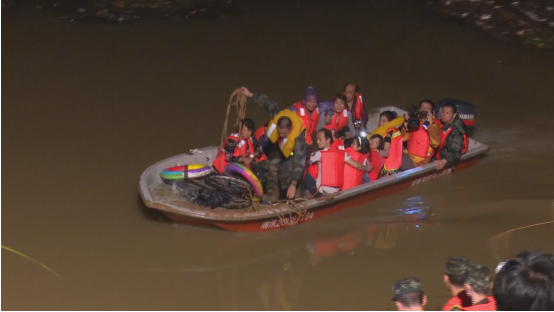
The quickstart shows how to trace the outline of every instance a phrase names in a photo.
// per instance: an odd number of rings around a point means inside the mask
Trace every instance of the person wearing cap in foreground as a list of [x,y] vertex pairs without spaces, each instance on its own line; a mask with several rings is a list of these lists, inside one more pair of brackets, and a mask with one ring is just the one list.
[[472,306],[459,309],[463,311],[496,311],[496,302],[492,296],[487,296],[491,283],[491,272],[486,266],[472,264],[469,268],[467,278],[464,286],[466,292],[472,301]]
[[392,302],[393,300],[397,307],[398,311],[424,311],[423,307],[427,302],[427,298],[424,294],[422,290],[422,286],[421,282],[419,278],[407,278],[400,280],[396,281],[392,288],[393,294]]
[[464,286],[467,276],[468,269],[471,264],[469,260],[461,257],[450,257],[446,260],[444,276],[444,283],[448,291],[449,290],[453,297],[447,301],[442,310],[443,311],[451,311],[456,306],[458,309],[468,307],[472,305],[471,299],[464,290]]

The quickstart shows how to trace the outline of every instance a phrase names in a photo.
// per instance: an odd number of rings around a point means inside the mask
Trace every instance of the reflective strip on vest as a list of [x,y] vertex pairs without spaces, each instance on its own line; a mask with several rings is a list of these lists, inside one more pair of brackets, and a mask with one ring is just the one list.
[[276,124],[271,124],[271,125],[268,131],[267,132],[267,136],[268,138],[271,137],[271,136],[273,132],[276,128]]
[[286,143],[288,139],[289,138],[284,138],[286,139],[283,139],[280,145],[281,150],[282,149]]
[[299,108],[300,116],[305,116],[305,112],[304,108]]

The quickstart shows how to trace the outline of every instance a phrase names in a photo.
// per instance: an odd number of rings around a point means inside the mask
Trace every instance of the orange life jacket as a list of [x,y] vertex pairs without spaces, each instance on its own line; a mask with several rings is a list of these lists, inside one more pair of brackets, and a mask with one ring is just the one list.
[[373,182],[377,180],[381,169],[383,165],[384,161],[384,157],[380,156],[378,152],[372,149],[371,152],[371,157],[369,157],[371,165],[373,166],[373,168],[368,174],[371,182]]
[[[238,141],[239,134],[237,133],[231,133],[227,138],[225,142],[224,141],[220,148],[219,154],[216,158],[213,163],[214,168],[221,174],[223,174],[224,170],[225,167],[228,163],[225,158],[226,158],[226,152],[224,148],[226,145],[228,140]],[[237,150],[235,147],[235,151]]]
[[487,297],[488,302],[486,303],[473,305],[468,307],[462,308],[462,311],[496,311],[496,303],[493,297],[489,296],[490,297]]
[[332,118],[331,123],[325,126],[326,129],[330,130],[333,134],[341,130],[349,125],[348,112],[348,110],[344,109],[339,115],[335,112]]
[[[356,98],[354,111],[350,112],[352,113],[353,123],[354,121],[355,120],[359,120],[363,122],[362,118],[362,114],[364,110],[364,106],[363,99],[361,93],[356,93],[355,98]],[[345,109],[350,110],[347,105],[346,105]],[[363,124],[364,128],[367,125]],[[344,93],[341,94],[344,95]]]
[[[251,157],[255,152],[252,139],[251,137],[247,139],[242,139],[241,141],[237,143],[237,145],[232,156],[235,157],[244,157],[242,156]],[[250,168],[250,165],[243,164],[245,167]]]
[[301,100],[293,105],[296,109],[296,113],[301,119],[303,124],[306,129],[306,142],[309,146],[313,143],[312,138],[312,134],[317,131],[317,125],[319,121],[320,116],[318,107],[311,112],[311,117],[307,109],[303,106]]
[[388,157],[385,158],[384,162],[384,166],[386,170],[392,170],[400,168],[402,159],[403,149],[403,140],[402,136],[400,132],[397,128],[390,128],[385,132],[387,133],[393,130],[393,133],[391,139],[391,144]]
[[[255,138],[259,141],[262,136],[265,135],[265,131],[266,125],[262,125],[264,126],[260,126],[254,133]],[[263,161],[268,159],[267,155],[264,153],[262,153],[259,157],[255,157],[258,162]]]
[[[442,134],[442,138],[441,143],[437,149],[435,154],[435,158],[436,160],[440,160],[440,153],[445,147],[447,137],[449,136],[452,131],[452,127],[450,127],[447,131],[443,131]],[[469,145],[469,139],[466,133],[465,133],[461,136],[463,136],[463,140],[462,155],[466,153],[468,149]],[[441,131],[443,128],[442,123],[441,125]]]
[[449,299],[444,306],[443,305],[442,311],[452,311],[453,308],[456,307],[460,309],[471,306],[471,300],[465,292],[466,291],[461,291],[459,294]]
[[334,140],[331,146],[332,149],[343,150],[345,149],[344,145],[344,141],[340,139]]
[[[366,172],[355,168],[348,164],[344,164],[344,179],[343,185],[341,190],[346,190],[357,186],[363,184],[363,176]],[[347,147],[346,151],[352,159],[362,164],[368,159],[369,154],[362,154],[354,149],[353,147]]]
[[417,130],[409,132],[409,136],[407,144],[407,149],[409,153],[415,156],[426,158],[430,158],[433,156],[433,152],[430,149],[430,139],[428,133],[422,123]]

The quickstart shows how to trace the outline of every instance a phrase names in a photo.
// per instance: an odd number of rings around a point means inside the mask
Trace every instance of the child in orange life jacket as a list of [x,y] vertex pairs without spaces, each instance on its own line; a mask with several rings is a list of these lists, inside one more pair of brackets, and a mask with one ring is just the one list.
[[240,135],[238,130],[234,133],[228,136],[227,140],[223,144],[219,153],[213,163],[214,168],[221,174],[223,173],[226,165],[230,162],[234,162],[242,164],[249,169],[254,158],[262,152],[257,139],[253,134],[254,128],[254,120],[247,118],[245,118],[238,129],[240,129]]
[[[400,169],[403,151],[403,139],[399,129],[392,127],[386,131],[384,138],[384,145],[383,150],[379,149],[378,152],[380,156],[384,157],[384,163],[378,177],[383,177],[392,175],[398,172]],[[379,126],[383,126],[397,117],[392,111],[385,111],[380,114]]]
[[[373,168],[370,164],[370,150],[368,138],[364,137],[357,136],[351,139],[347,139],[345,142],[345,149],[348,154],[354,160],[364,165],[372,172]],[[350,165],[346,163],[344,170],[344,180],[343,185],[341,190],[346,190],[355,187],[364,183],[363,179],[364,175],[367,175],[367,171],[357,169]]]
[[373,168],[368,174],[368,178],[367,182],[364,175],[364,183],[371,182],[377,180],[382,167],[384,163],[384,157],[379,155],[379,151],[384,149],[384,140],[382,136],[378,134],[375,134],[370,137],[369,141],[370,149],[370,164]]
[[331,131],[334,137],[333,139],[338,138],[337,132],[342,129],[347,128],[349,133],[352,134],[356,133],[356,130],[352,120],[352,116],[351,112],[346,109],[346,97],[338,93],[333,99],[333,110],[325,112],[325,118],[320,118],[318,125],[318,129],[325,128]]
[[310,167],[304,179],[304,185],[308,192],[316,197],[321,196],[321,193],[326,194],[334,193],[339,191],[343,184],[344,178],[344,171],[345,163],[359,170],[368,171],[371,169],[352,159],[349,154],[344,151],[331,148],[332,140],[332,134],[330,130],[326,129],[320,129],[317,133],[317,144],[320,150],[313,153],[310,157]]

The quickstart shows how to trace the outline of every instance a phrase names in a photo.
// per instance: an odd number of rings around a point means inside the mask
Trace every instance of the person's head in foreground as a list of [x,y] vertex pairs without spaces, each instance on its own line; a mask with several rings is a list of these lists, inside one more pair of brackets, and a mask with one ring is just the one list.
[[422,290],[422,286],[421,282],[419,278],[407,278],[400,280],[396,281],[392,288],[393,293],[393,297],[392,301],[394,301],[398,311],[423,311],[423,306],[427,303],[427,298],[424,294]]

